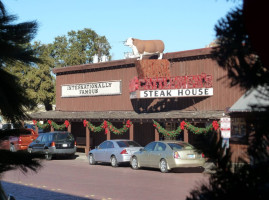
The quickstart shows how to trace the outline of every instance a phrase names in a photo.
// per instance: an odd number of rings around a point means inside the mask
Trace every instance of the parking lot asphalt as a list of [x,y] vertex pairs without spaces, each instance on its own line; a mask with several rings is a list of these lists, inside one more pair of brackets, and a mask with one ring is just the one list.
[[[3,185],[6,192],[12,194],[19,199],[25,200],[36,199],[44,200],[49,199],[66,199],[70,200],[99,199],[125,200],[126,199],[163,199],[164,196],[169,195],[169,199],[180,199],[185,199],[193,187],[198,183],[202,181],[207,181],[208,174],[194,171],[174,172],[163,174],[157,169],[151,169],[131,170],[128,165],[116,168],[112,168],[109,164],[104,164],[89,166],[87,156],[83,153],[77,152],[75,159],[56,158],[51,161],[44,161],[44,167],[36,174],[28,173],[26,177],[18,171],[11,171],[6,174],[3,180]],[[124,192],[116,192],[125,187]],[[166,187],[166,192],[158,193]],[[167,180],[174,184],[167,185]],[[118,178],[115,185],[115,177]],[[177,198],[173,195],[177,195]]]

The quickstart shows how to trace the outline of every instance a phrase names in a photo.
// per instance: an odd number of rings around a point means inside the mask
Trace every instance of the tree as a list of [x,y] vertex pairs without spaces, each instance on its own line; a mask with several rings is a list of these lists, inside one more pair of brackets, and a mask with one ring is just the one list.
[[[221,144],[221,139],[219,142],[214,135],[208,146],[210,145],[214,151],[207,151],[207,155],[216,160],[217,166],[216,173],[211,175],[209,180],[209,184],[204,184],[192,191],[188,200],[205,199],[205,200],[228,199],[267,199],[269,195],[269,156],[268,152],[269,140],[269,128],[268,124],[269,108],[265,107],[265,112],[259,113],[252,113],[252,124],[255,134],[248,136],[249,145],[248,152],[251,159],[251,164],[245,163],[245,166],[236,166],[232,171],[231,155],[230,151],[225,152]],[[238,8],[230,13],[215,26],[218,46],[213,51],[214,58],[218,61],[219,65],[228,71],[228,76],[231,81],[231,86],[240,85],[241,88],[248,89],[260,85],[265,86],[267,91],[260,94],[269,101],[268,72],[261,61],[258,53],[254,50],[246,28],[242,9]],[[242,158],[241,162],[244,162]]]
[[13,64],[8,64],[4,69],[19,78],[19,82],[26,92],[28,98],[32,100],[35,104],[41,104],[45,105],[45,110],[52,110],[52,106],[55,100],[55,77],[51,75],[51,70],[53,67],[54,62],[50,55],[51,50],[50,49],[51,45],[44,45],[39,42],[35,42],[31,47],[35,53],[35,57],[43,61],[35,64],[25,64],[20,62],[16,62]]
[[55,79],[50,70],[55,67],[59,67],[91,63],[92,61],[92,56],[96,54],[101,60],[101,56],[106,56],[110,59],[109,50],[111,47],[104,36],[100,36],[90,29],[84,29],[84,30],[75,32],[73,31],[68,32],[68,36],[61,36],[56,37],[54,43],[46,45],[36,41],[33,45],[29,44],[24,45],[33,52],[33,57],[43,62],[34,63],[24,63],[20,61],[13,62],[7,62],[5,65],[5,70],[16,76],[18,78],[18,82],[26,92],[28,98],[32,101],[31,108],[38,104],[43,104],[46,110],[52,110],[52,106],[55,101]]
[[263,66],[259,57],[257,53],[253,48],[251,42],[250,42],[248,33],[246,31],[246,27],[244,22],[243,9],[239,8],[234,11],[230,12],[225,19],[221,19],[218,24],[215,28],[216,32],[217,38],[216,42],[219,47],[214,49],[213,53],[220,66],[221,66],[228,71],[228,75],[231,80],[231,86],[239,85],[245,89],[249,89],[254,86],[255,87],[258,85],[263,85],[264,83],[268,83],[269,73],[267,69]]
[[85,28],[85,29],[77,31],[72,31],[68,32],[67,36],[60,36],[56,37],[52,45],[52,50],[51,55],[55,61],[54,67],[62,67],[76,65],[92,63],[94,55],[98,55],[100,61],[101,56],[106,56],[110,59],[109,51],[111,47],[107,40],[105,36],[100,36],[94,31],[90,29]]
[[37,42],[33,45],[34,52],[35,51],[38,58],[42,60],[42,63],[38,63],[36,67],[34,67],[34,68],[29,75],[29,77],[28,92],[34,96],[35,94],[35,101],[44,105],[46,110],[52,110],[52,106],[55,102],[55,78],[52,74],[51,70],[53,67],[54,61],[50,55],[51,50],[51,46],[50,44],[46,45],[43,45]]
[[7,63],[11,63],[19,62],[27,64],[40,61],[34,56],[33,50],[27,45],[33,38],[37,30],[37,23],[33,21],[16,24],[12,23],[17,19],[15,15],[8,15],[1,1],[0,2],[0,97],[0,111],[3,116],[7,119],[11,121],[16,121],[21,119],[21,117],[25,117],[25,108],[30,108],[34,103],[28,99],[24,91],[23,87],[19,84],[19,80],[15,76],[10,74],[3,70],[4,67],[6,67]]
[[[19,83],[18,78],[4,70],[7,64],[10,63],[20,62],[26,64],[39,61],[34,55],[34,51],[26,46],[34,36],[37,30],[37,22],[27,22],[16,24],[12,23],[17,18],[12,15],[8,15],[2,2],[0,0],[0,98],[0,111],[3,116],[9,120],[14,121],[14,122],[26,117],[25,111],[24,107],[28,107],[32,105],[31,101],[27,97],[23,88]],[[4,172],[11,169],[20,168],[23,172],[27,172],[28,169],[35,171],[41,166],[39,160],[33,159],[41,156],[37,155],[34,155],[23,152],[9,152],[4,150],[0,150],[0,175]],[[0,191],[1,190],[1,183],[0,186]]]
[[50,50],[49,45],[43,45],[39,42],[35,42],[31,47],[35,53],[35,56],[43,61],[35,64],[26,64],[19,61],[10,63],[6,63],[5,70],[10,73],[17,77],[20,85],[21,85],[27,96],[33,103],[31,107],[32,109],[38,104],[44,105],[46,110],[52,110],[52,106],[55,100],[55,77],[51,75],[51,70],[53,67],[53,59],[49,56]]

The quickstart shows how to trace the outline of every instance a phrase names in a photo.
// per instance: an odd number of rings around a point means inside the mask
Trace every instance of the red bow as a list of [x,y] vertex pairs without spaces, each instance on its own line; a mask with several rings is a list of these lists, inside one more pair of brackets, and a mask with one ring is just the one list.
[[84,120],[83,123],[83,124],[85,128],[88,124],[87,120]]
[[127,120],[126,125],[127,128],[131,127],[131,125],[132,125],[130,120]]
[[180,125],[181,130],[185,130],[184,129],[186,122],[184,121],[183,120],[180,124]]
[[219,127],[219,125],[217,121],[213,121],[212,124],[213,127],[215,131],[217,131]]
[[64,123],[67,128],[69,125],[69,121],[67,120],[66,119]]

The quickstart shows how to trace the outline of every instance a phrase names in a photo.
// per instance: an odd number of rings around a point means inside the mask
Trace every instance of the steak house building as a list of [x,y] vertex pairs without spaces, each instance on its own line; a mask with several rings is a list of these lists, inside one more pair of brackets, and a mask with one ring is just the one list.
[[[226,113],[227,108],[231,107],[245,92],[236,87],[230,88],[226,72],[212,59],[211,48],[199,49],[179,52],[165,53],[162,60],[146,58],[142,60],[127,59],[59,68],[52,70],[56,75],[56,110],[31,114],[32,119],[46,123],[49,120],[61,125],[67,120],[66,125],[68,130],[72,132],[75,137],[79,147],[84,147],[86,152],[108,139],[118,139],[118,138],[135,140],[143,146],[154,140],[171,139],[181,139],[194,145],[200,142],[200,135],[189,129],[182,127],[182,122],[189,123],[192,127],[205,128],[209,126],[215,121],[219,121]],[[176,133],[172,130],[178,130],[177,134],[168,135],[164,133]],[[234,150],[239,148],[234,145]],[[229,148],[233,148],[232,143]],[[181,125],[182,129],[178,129]]]

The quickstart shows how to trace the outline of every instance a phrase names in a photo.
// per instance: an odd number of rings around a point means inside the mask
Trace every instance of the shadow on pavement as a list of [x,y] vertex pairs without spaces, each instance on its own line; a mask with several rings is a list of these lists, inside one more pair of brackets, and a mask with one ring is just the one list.
[[3,187],[6,193],[9,194],[13,195],[16,199],[17,200],[32,200],[36,199],[41,200],[55,199],[74,200],[96,200],[92,198],[81,197],[67,194],[64,194],[56,191],[52,191],[39,188],[31,187],[19,184],[12,183],[3,181],[1,181]]
[[[171,170],[170,173],[201,173],[206,172],[206,169],[202,167],[185,167],[181,168],[176,168]],[[138,170],[153,171],[160,172],[160,169],[156,168],[144,167],[142,167]],[[121,163],[119,166],[119,168],[130,168],[131,170],[131,167],[129,163]],[[94,165],[98,165],[104,167],[112,167],[110,163],[97,163]]]

